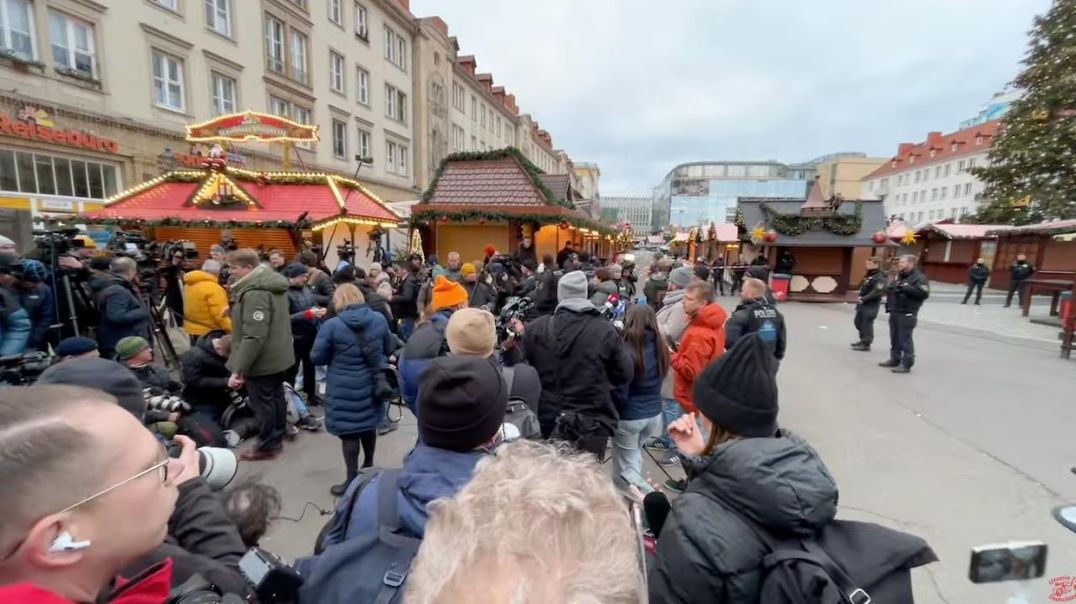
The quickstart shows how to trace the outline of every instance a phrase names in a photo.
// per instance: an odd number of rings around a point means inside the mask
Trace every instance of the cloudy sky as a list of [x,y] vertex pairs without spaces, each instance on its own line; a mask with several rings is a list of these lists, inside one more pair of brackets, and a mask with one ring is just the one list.
[[861,151],[891,157],[899,142],[922,140],[928,130],[951,130],[1017,74],[1032,17],[1047,10],[1050,0],[743,0],[541,0],[411,0],[412,12],[419,16],[441,15],[459,41],[461,54],[476,54],[479,71],[493,73],[495,83],[515,94],[521,110],[532,114],[574,160],[599,163],[602,194],[647,193],[678,163],[699,160],[758,160],[801,161],[836,151]]

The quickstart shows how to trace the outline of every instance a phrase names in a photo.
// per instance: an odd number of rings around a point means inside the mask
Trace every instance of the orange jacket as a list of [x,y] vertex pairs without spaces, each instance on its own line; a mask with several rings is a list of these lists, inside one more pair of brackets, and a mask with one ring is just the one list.
[[712,362],[724,352],[725,334],[724,325],[727,319],[727,312],[718,303],[712,303],[703,307],[691,318],[682,338],[677,352],[672,357],[672,365],[674,372],[674,397],[686,412],[696,412],[696,407],[693,400],[693,387],[698,375]]
[[231,318],[226,314],[220,315],[229,306],[228,295],[219,283],[216,276],[200,270],[195,270],[184,274],[184,329],[189,335],[200,336],[214,330],[232,331]]

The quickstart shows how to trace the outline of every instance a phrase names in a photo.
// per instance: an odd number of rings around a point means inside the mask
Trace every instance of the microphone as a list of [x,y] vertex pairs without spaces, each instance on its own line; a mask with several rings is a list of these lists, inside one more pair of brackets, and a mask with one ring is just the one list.
[[646,495],[643,500],[643,509],[647,524],[655,537],[659,537],[662,529],[671,509],[671,505],[666,495],[659,491],[654,491]]

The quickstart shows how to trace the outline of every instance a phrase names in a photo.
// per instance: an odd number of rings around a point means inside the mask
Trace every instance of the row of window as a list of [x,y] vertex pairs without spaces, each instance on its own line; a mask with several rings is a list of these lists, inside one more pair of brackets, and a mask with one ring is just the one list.
[[[930,167],[924,169],[915,171],[914,173],[901,174],[897,176],[896,186],[912,183],[913,177],[915,183],[924,182],[930,179],[931,173]],[[954,167],[954,163],[950,162],[942,165],[935,166],[933,172],[933,177],[936,179],[950,176]],[[976,158],[970,158],[956,162],[956,173],[960,174],[965,172],[976,166]]]
[[45,154],[0,149],[0,190],[33,194],[56,195],[85,198],[104,199],[116,194],[119,186],[117,166]]
[[910,224],[918,224],[924,221],[933,221],[948,218],[952,219],[963,218],[972,213],[972,208],[968,207],[951,207],[947,212],[945,208],[934,210],[913,212],[906,214],[901,214],[901,219]]
[[[952,198],[968,197],[972,196],[973,183],[965,183],[952,186]],[[945,200],[948,197],[949,187],[931,188],[929,201]],[[910,199],[912,203],[924,202],[928,201],[927,190],[923,189],[922,191],[912,191]],[[894,195],[894,199],[897,204],[907,204],[909,201],[909,193],[902,193]]]
[[[494,110],[479,102],[478,96],[471,94],[471,120],[482,128],[495,135],[497,139],[505,140],[510,145],[514,144],[514,132],[512,123],[507,120],[502,120],[501,116]],[[466,91],[460,83],[453,83],[453,107],[461,113],[466,114]]]
[[[390,140],[386,140],[384,160],[386,173],[408,177],[409,153],[409,148],[404,144]],[[332,122],[332,147],[334,157],[341,160],[350,161],[350,148],[347,122],[335,119]],[[356,131],[357,155],[362,158],[372,157],[371,152],[371,132],[360,126]]]

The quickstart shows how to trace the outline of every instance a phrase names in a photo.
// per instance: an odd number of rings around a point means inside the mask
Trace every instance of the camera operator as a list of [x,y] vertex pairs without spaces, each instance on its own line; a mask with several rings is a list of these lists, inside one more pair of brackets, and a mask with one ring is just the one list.
[[159,271],[163,282],[163,291],[166,306],[170,311],[177,325],[182,327],[184,318],[184,294],[183,289],[185,272],[187,267],[185,248],[180,244],[171,248],[164,265]]
[[538,258],[536,249],[534,245],[533,240],[530,236],[524,236],[522,239],[518,249],[517,256],[520,262],[524,262],[530,260],[537,264]]
[[195,411],[217,422],[221,419],[223,413],[232,402],[231,393],[234,389],[229,386],[230,371],[226,365],[232,346],[232,336],[222,331],[213,331],[199,338],[192,347],[181,359],[182,376],[184,384],[183,395]]
[[49,336],[53,336],[53,344],[59,344],[54,332],[50,335],[50,328],[56,319],[55,308],[55,299],[52,289],[47,284],[47,270],[39,260],[24,259],[20,262],[22,274],[16,283],[20,304],[27,313],[31,323],[31,332],[26,347],[27,352],[38,350],[48,352]]
[[486,265],[480,274],[472,263],[465,263],[460,270],[463,277],[463,285],[468,293],[468,306],[474,308],[481,308],[492,311],[495,309],[497,296],[492,286],[493,276],[488,266]]
[[421,255],[414,253],[410,255],[406,274],[391,301],[393,314],[400,321],[399,332],[400,337],[405,341],[409,338],[414,330],[419,314],[417,306],[418,295],[423,280],[424,269]]
[[97,342],[91,338],[79,336],[62,339],[55,348],[55,352],[60,362],[78,358],[100,358],[100,355]]
[[178,393],[183,389],[183,385],[173,379],[163,366],[153,363],[154,352],[146,339],[136,336],[129,336],[119,341],[116,345],[115,360],[128,368],[139,380],[144,388],[148,388],[156,394],[165,393]]
[[31,336],[32,324],[28,313],[21,305],[19,300],[18,291],[14,289],[21,269],[17,256],[9,252],[0,252],[0,356],[15,355],[23,353]]
[[100,314],[100,326],[97,336],[102,357],[113,358],[116,344],[125,337],[138,336],[152,342],[149,310],[140,299],[135,288],[138,272],[136,262],[129,257],[119,256],[110,260],[108,272],[100,274],[91,279],[91,289],[95,292],[97,306]]
[[537,273],[538,266],[536,261],[531,259],[520,260],[520,282],[515,294],[522,297],[529,297],[533,299],[534,294],[538,286]]

